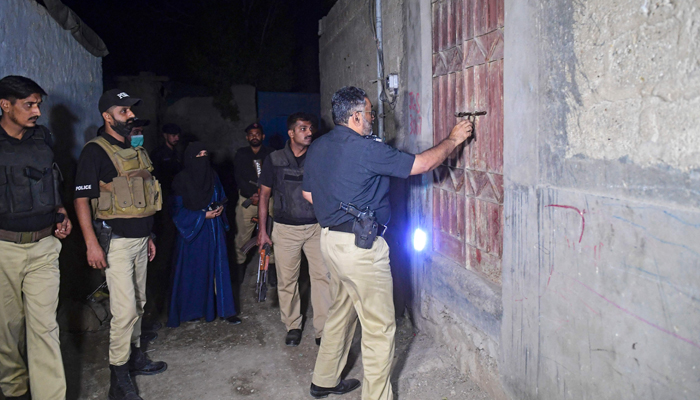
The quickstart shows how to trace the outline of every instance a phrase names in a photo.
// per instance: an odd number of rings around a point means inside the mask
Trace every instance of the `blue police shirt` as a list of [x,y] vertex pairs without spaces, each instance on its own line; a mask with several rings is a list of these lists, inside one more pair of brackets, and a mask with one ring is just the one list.
[[390,185],[390,177],[408,178],[416,155],[402,152],[384,143],[369,139],[344,126],[336,126],[333,130],[313,142],[308,151],[304,171],[303,190],[312,194],[314,210],[321,227],[329,227],[338,225],[353,219],[351,215],[340,209],[340,202],[353,204],[360,209],[367,207],[375,211],[378,222],[385,225],[389,222],[391,213],[388,193]]

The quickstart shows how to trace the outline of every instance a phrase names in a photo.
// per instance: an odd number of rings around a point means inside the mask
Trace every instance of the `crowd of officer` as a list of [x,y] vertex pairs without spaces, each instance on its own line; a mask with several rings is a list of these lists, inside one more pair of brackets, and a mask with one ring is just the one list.
[[[245,129],[249,145],[236,152],[233,171],[240,192],[236,210],[236,263],[245,263],[246,255],[239,250],[254,232],[253,216],[259,220],[257,244],[275,248],[277,271],[269,271],[279,294],[281,319],[287,329],[285,344],[295,347],[301,341],[302,330],[298,284],[302,251],[309,263],[316,344],[320,346],[309,393],[315,398],[350,392],[361,386],[357,379],[340,380],[357,322],[361,323],[364,376],[362,399],[393,399],[389,381],[394,348],[395,320],[388,246],[382,235],[390,218],[389,177],[403,178],[433,170],[457,147],[471,136],[472,126],[466,120],[456,125],[445,140],[416,156],[394,149],[372,134],[374,114],[370,100],[361,88],[345,87],[334,93],[331,106],[335,128],[312,143],[316,129],[314,116],[296,112],[287,121],[289,139],[283,149],[272,151],[263,145],[263,127],[256,122]],[[7,399],[61,399],[65,399],[66,387],[56,319],[59,282],[58,258],[62,240],[71,233],[72,226],[58,192],[62,177],[54,161],[53,138],[49,130],[37,123],[44,90],[35,82],[22,76],[8,76],[0,80],[0,262],[0,388]],[[142,101],[120,90],[109,90],[102,95],[97,106],[104,124],[82,150],[75,179],[74,205],[87,250],[88,265],[105,273],[110,295],[111,322],[109,339],[110,399],[139,400],[132,376],[160,374],[168,368],[166,362],[150,360],[139,344],[147,292],[147,266],[169,239],[160,239],[151,232],[166,232],[167,212],[161,211],[173,178],[181,166],[175,147],[181,131],[176,125],[163,126],[164,144],[150,155],[131,142],[136,119],[132,108]],[[161,268],[168,269],[169,254],[160,257]],[[267,219],[275,219],[270,232]]]

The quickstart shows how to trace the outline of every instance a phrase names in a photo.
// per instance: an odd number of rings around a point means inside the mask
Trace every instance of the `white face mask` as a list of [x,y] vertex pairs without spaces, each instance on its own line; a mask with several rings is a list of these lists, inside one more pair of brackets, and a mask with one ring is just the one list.
[[131,145],[132,147],[136,147],[143,146],[144,142],[144,136],[142,135],[134,135],[132,136],[131,137]]

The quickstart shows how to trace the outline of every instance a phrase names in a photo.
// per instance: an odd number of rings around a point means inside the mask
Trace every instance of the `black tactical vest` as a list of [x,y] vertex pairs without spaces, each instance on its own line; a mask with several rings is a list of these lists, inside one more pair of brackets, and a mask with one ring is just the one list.
[[302,197],[302,184],[304,172],[303,168],[305,159],[298,165],[294,155],[290,148],[288,143],[283,149],[273,152],[270,156],[274,170],[274,185],[273,189],[274,207],[274,216],[275,220],[284,223],[284,221],[292,221],[297,224],[311,224],[317,222],[315,216],[312,205]]
[[60,172],[53,161],[54,157],[52,150],[46,142],[46,138],[50,135],[48,129],[42,126],[37,126],[32,137],[19,144],[13,144],[5,136],[0,136],[0,217],[4,219],[16,219],[44,215],[54,212],[56,206],[61,204],[59,192]]

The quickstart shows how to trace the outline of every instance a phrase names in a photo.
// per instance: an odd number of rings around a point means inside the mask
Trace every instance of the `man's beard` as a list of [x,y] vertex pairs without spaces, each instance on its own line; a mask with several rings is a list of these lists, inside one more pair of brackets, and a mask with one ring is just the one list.
[[117,121],[115,120],[114,124],[110,124],[110,126],[116,133],[125,138],[131,134],[133,127],[134,118],[130,118],[125,122]]
[[261,140],[257,139],[250,139],[249,142],[250,146],[255,147],[257,147],[261,145]]
[[363,136],[369,136],[373,134],[373,126],[372,122],[364,118],[364,114],[363,117],[363,123],[364,121],[363,130]]
[[39,117],[32,117],[22,123],[13,115],[15,114],[8,114],[8,116],[12,122],[19,126],[20,126],[24,129],[27,129],[32,128],[36,126],[36,121],[37,121]]

